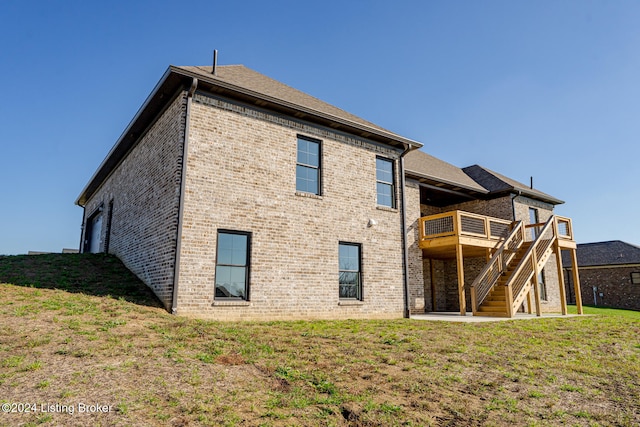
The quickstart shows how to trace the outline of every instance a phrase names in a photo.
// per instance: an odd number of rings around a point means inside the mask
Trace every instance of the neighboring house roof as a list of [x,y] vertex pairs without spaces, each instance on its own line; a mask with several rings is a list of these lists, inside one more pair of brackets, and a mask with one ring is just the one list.
[[492,194],[499,193],[519,193],[528,197],[556,205],[564,203],[564,201],[558,199],[505,176],[479,165],[473,165],[462,169],[466,174]]
[[[582,244],[577,245],[576,253],[579,267],[623,265],[630,264],[640,264],[640,247],[618,240],[610,241]],[[563,265],[566,269],[571,267],[570,254],[563,253]]]
[[436,183],[441,183],[479,193],[486,194],[488,191],[472,179],[459,168],[442,160],[436,158],[422,151],[415,150],[405,155],[405,169],[407,174],[419,178]]
[[147,128],[163,110],[164,106],[169,102],[178,90],[190,87],[194,78],[198,80],[198,90],[202,90],[279,113],[284,114],[382,143],[402,148],[407,145],[421,148],[422,144],[394,133],[320,100],[247,68],[241,65],[216,66],[216,75],[212,74],[212,67],[186,66],[170,66],[138,112],[116,143],[75,202],[82,207],[104,180],[126,155]]

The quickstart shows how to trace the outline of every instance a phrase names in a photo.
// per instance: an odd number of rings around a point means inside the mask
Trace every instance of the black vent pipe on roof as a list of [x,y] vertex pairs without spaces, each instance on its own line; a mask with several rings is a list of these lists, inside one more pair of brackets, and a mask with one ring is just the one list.
[[215,50],[213,52],[213,57],[212,74],[215,75],[216,75],[216,71],[217,61],[218,52],[219,51]]

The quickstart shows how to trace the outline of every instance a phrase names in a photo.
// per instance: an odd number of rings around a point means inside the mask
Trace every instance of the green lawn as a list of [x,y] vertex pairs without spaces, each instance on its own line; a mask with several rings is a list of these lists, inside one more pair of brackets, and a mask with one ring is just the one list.
[[[9,409],[26,409],[18,403],[34,404],[36,410],[28,413],[0,413],[0,425],[116,425],[369,426],[385,425],[422,426],[640,426],[640,313],[585,307],[592,316],[468,324],[409,320],[379,321],[356,320],[224,323],[181,318],[167,314],[149,292],[113,257],[98,255],[45,255],[28,257],[0,257],[0,395],[0,403],[10,403]],[[107,413],[79,413],[82,404],[107,405]]]
[[[621,316],[633,319],[640,320],[640,311],[626,310],[621,310],[601,307],[583,306],[583,313],[592,315],[613,316]],[[576,305],[568,305],[568,312],[571,314],[577,314]]]

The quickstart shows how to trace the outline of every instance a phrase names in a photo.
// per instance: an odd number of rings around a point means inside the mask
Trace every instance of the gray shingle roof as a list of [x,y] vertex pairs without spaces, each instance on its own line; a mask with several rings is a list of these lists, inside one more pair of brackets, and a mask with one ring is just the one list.
[[[617,240],[583,244],[578,244],[576,251],[579,267],[636,264],[640,264],[640,247],[622,241]],[[569,258],[569,254],[563,252],[563,267],[570,267],[571,263]]]
[[510,192],[519,192],[526,196],[547,202],[555,205],[564,203],[564,202],[545,193],[535,189],[533,189],[526,185],[479,165],[473,165],[462,169],[467,175],[491,193]]
[[479,193],[486,194],[488,191],[472,179],[459,168],[442,160],[436,158],[420,150],[415,150],[405,155],[405,169],[409,175],[415,175],[466,189],[472,190]]
[[230,89],[251,94],[269,101],[289,106],[312,115],[317,114],[340,121],[359,125],[370,130],[374,133],[378,133],[389,136],[397,141],[409,142],[415,146],[422,146],[422,144],[405,138],[377,125],[294,88],[241,65],[227,65],[223,66],[216,66],[216,75],[212,74],[212,66],[176,66],[172,69],[185,71],[205,80],[221,85],[225,85]]

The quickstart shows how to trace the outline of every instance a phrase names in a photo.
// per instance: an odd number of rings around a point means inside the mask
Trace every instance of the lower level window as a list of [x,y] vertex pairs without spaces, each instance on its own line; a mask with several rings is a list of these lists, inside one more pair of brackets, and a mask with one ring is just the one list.
[[539,294],[541,300],[544,301],[548,301],[547,291],[545,278],[544,271],[545,270],[541,270],[538,276]]
[[345,299],[351,299],[362,300],[361,262],[361,244],[347,243],[341,242],[339,245],[339,297]]
[[215,298],[226,298],[248,300],[249,281],[250,239],[251,233],[235,231],[218,231],[217,242],[216,268],[215,279]]

